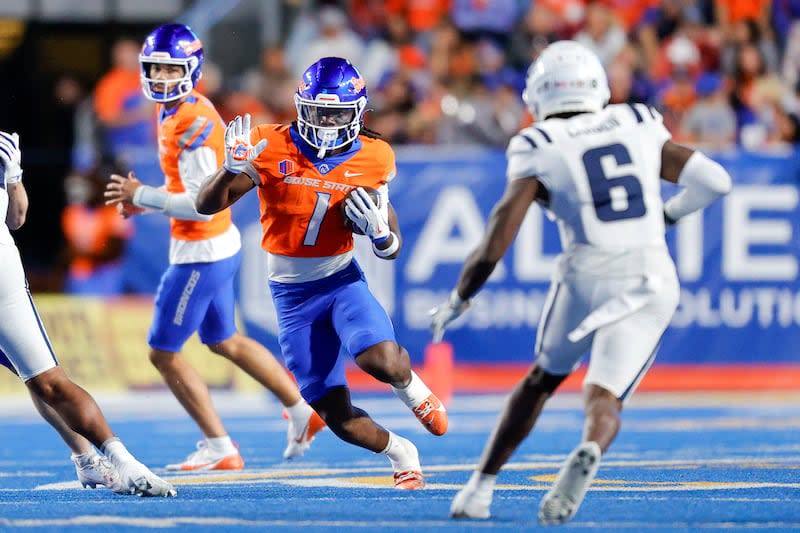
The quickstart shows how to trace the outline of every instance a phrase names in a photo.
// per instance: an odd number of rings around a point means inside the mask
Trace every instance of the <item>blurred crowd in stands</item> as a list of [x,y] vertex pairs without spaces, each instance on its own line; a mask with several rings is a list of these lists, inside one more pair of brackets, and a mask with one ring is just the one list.
[[[238,114],[250,113],[256,122],[292,122],[296,113],[292,99],[303,69],[326,54],[347,57],[363,72],[369,90],[371,111],[366,123],[393,143],[504,147],[519,128],[533,121],[521,98],[527,68],[547,44],[560,39],[574,39],[594,49],[608,69],[612,103],[641,102],[658,108],[675,140],[718,152],[734,148],[763,151],[791,149],[800,137],[800,0],[344,0],[337,2],[304,2],[294,15],[283,43],[254,50],[251,69],[224,77],[213,56],[207,54],[201,90],[214,101],[226,122]],[[78,186],[103,187],[92,175],[110,167],[135,170],[143,181],[160,185],[162,178],[157,167],[154,109],[141,93],[138,54],[141,43],[135,39],[121,39],[111,50],[112,67],[92,89],[83,90],[67,77],[57,84],[57,99],[75,108],[73,175],[85,178]],[[130,230],[117,224],[103,233],[116,240]],[[85,214],[65,215],[65,235],[77,215],[87,225]],[[94,240],[83,238],[86,254],[99,249]],[[94,208],[99,225],[105,228],[108,215]],[[96,194],[79,195],[85,207]],[[77,180],[66,181],[68,187],[76,187]]]

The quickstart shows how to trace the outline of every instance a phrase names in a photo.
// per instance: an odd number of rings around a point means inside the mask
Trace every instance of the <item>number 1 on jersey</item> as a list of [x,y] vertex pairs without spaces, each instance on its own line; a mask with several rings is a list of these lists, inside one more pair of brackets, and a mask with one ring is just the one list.
[[331,193],[316,192],[317,196],[313,212],[308,224],[303,241],[303,245],[308,246],[315,246],[323,220],[328,210],[329,202],[331,197]]
[[[602,159],[608,156],[613,158],[617,166],[627,165],[633,162],[628,150],[623,144],[617,143],[588,150],[583,154],[583,162],[590,186],[596,213],[599,220],[607,222],[640,217],[646,213],[641,182],[635,175],[626,175],[615,177],[608,177],[602,165]],[[621,198],[614,190],[625,193],[626,199]]]

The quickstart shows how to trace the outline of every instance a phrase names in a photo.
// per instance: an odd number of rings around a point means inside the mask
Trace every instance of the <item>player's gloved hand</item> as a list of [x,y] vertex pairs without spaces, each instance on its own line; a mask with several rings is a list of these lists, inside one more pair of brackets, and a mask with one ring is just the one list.
[[5,183],[16,183],[21,181],[23,172],[21,166],[21,151],[19,147],[19,137],[17,133],[10,134],[6,132],[0,131],[0,160],[3,166],[3,175]]
[[451,292],[449,300],[430,310],[431,318],[431,328],[433,335],[433,343],[441,343],[446,327],[470,307],[471,300],[463,300],[458,294],[456,289]]
[[345,200],[345,212],[349,219],[366,235],[374,242],[379,242],[387,238],[390,234],[390,230],[388,222],[384,217],[380,209],[373,201],[369,194],[363,188],[358,187],[349,194]]
[[250,131],[251,129],[251,118],[250,114],[245,114],[244,117],[237,115],[235,119],[228,123],[225,133],[225,160],[223,166],[229,172],[237,174],[243,172],[252,167],[252,162],[264,149],[267,145],[267,140],[263,139],[255,147],[251,143]]

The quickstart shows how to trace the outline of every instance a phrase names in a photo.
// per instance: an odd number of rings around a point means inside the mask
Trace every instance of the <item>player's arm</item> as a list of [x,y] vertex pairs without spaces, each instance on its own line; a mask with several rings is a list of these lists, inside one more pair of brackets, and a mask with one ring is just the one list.
[[14,183],[8,183],[6,189],[9,200],[6,218],[6,223],[9,229],[14,230],[18,229],[25,223],[29,202],[26,190],[21,181]]
[[668,140],[663,144],[661,158],[662,163],[661,172],[662,179],[679,185],[684,188],[664,204],[664,217],[666,225],[671,225],[675,223],[681,218],[691,213],[704,208],[729,192],[732,186],[731,178],[728,172],[718,163],[705,156],[702,152],[693,150]]
[[196,208],[198,212],[205,214],[213,214],[230,206],[248,191],[255,187],[255,182],[246,172],[234,173],[222,168],[209,177],[201,186],[196,199]]
[[2,168],[2,179],[8,195],[9,201],[6,218],[6,223],[10,230],[16,230],[24,224],[28,207],[28,198],[26,190],[22,183],[21,152],[18,133],[0,132],[0,164]]
[[524,130],[510,140],[506,151],[507,163],[506,173],[508,181],[503,195],[492,211],[486,232],[478,246],[467,258],[456,286],[451,292],[449,299],[432,310],[431,326],[434,342],[441,342],[446,327],[469,307],[471,297],[480,290],[515,238],[529,208],[536,199],[539,191],[546,192],[546,180],[543,184],[538,176],[542,175],[542,156],[536,144],[531,142]]
[[162,187],[158,188],[142,184],[131,170],[127,176],[112,174],[104,195],[106,205],[122,205],[122,213],[132,214],[128,208],[131,204],[135,209],[134,213],[149,212],[157,212],[182,220],[209,221],[211,217],[197,212],[194,203],[194,198],[200,185],[197,176],[194,180],[182,178],[186,192],[180,193],[171,193]]
[[472,296],[477,293],[487,280],[515,238],[529,208],[536,198],[541,183],[534,177],[511,180],[507,185],[503,196],[493,209],[486,232],[480,243],[468,257],[463,267],[456,287],[451,293],[449,300],[432,310],[431,326],[433,333],[433,342],[440,342],[446,327],[469,307]]
[[531,204],[535,201],[540,184],[535,177],[512,180],[507,185],[503,196],[493,209],[484,237],[477,247],[467,258],[453,294],[463,302],[468,301],[484,284],[513,241]]

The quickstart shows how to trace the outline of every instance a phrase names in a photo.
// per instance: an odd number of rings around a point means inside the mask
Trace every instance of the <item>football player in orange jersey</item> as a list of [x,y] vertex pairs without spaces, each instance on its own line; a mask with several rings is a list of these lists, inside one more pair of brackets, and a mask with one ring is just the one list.
[[162,277],[155,301],[155,316],[149,332],[150,359],[177,398],[199,426],[205,437],[184,462],[166,466],[172,470],[240,470],[245,463],[213,406],[207,386],[195,370],[180,353],[185,342],[195,331],[212,352],[227,358],[271,391],[285,407],[289,418],[288,442],[284,458],[301,456],[324,423],[301,397],[298,388],[281,365],[264,346],[236,331],[234,316],[234,276],[239,267],[241,242],[238,229],[232,224],[230,210],[224,210],[212,216],[198,214],[194,206],[194,198],[202,180],[217,169],[223,159],[224,145],[224,124],[211,102],[194,89],[202,72],[203,52],[201,43],[189,27],[179,24],[166,24],[155,29],[145,40],[140,57],[143,91],[148,98],[157,102],[160,164],[167,180],[164,188],[145,186],[131,173],[126,177],[113,174],[106,190],[106,203],[119,205],[123,214],[135,214],[147,210],[169,215],[171,224],[170,265]]
[[[268,255],[269,283],[278,316],[281,346],[287,365],[298,381],[303,396],[342,440],[388,456],[393,468],[396,488],[413,490],[425,486],[416,446],[373,422],[366,412],[351,404],[341,351],[352,356],[359,367],[377,379],[388,384],[431,433],[442,436],[447,430],[447,413],[439,400],[411,369],[408,352],[397,343],[390,319],[369,289],[362,271],[353,257],[353,233],[345,224],[345,216],[372,241],[373,252],[382,259],[394,259],[399,253],[401,242],[396,214],[388,201],[388,183],[395,177],[395,156],[389,144],[361,127],[368,96],[361,73],[346,59],[331,57],[321,59],[306,69],[295,96],[298,118],[292,125],[265,124],[250,132],[250,116],[233,120],[225,131],[225,165],[202,185],[196,201],[200,213],[219,213],[248,191],[257,187],[261,205],[262,245]],[[377,203],[364,189],[368,187],[380,191]]]

